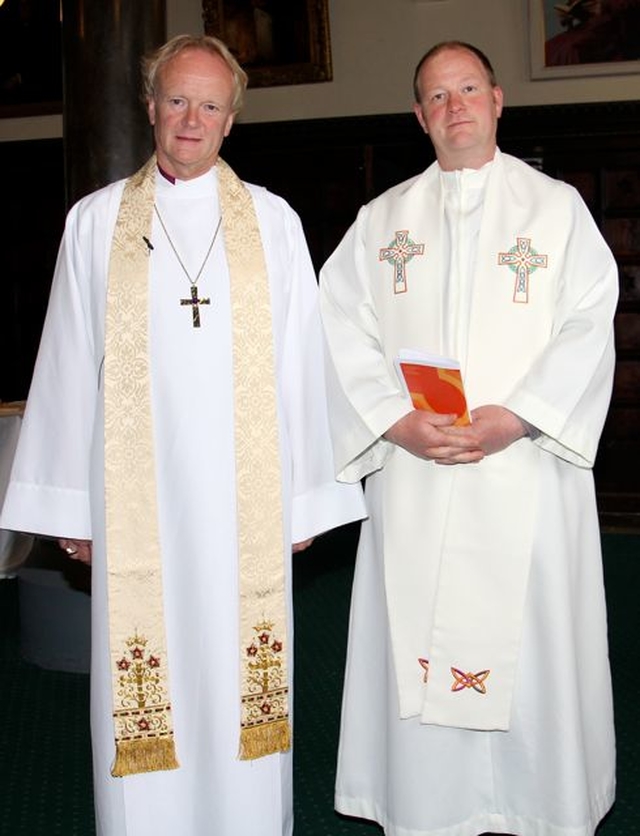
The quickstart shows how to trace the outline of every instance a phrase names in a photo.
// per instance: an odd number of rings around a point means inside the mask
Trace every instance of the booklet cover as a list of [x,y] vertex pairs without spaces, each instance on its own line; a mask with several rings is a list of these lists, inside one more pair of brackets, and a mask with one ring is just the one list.
[[459,363],[451,358],[402,348],[395,362],[400,378],[412,400],[415,408],[442,414],[454,414],[458,416],[454,423],[459,426],[470,424],[470,420]]

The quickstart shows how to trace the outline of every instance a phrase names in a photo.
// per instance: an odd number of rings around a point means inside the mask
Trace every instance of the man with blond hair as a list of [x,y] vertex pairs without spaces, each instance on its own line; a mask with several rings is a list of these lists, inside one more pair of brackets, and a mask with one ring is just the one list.
[[102,836],[288,836],[292,833],[291,765],[292,645],[290,558],[322,531],[363,516],[361,488],[335,483],[322,383],[324,374],[315,277],[298,217],[281,198],[241,181],[218,155],[242,102],[247,77],[223,43],[209,37],[179,36],[145,61],[145,92],[157,152],[140,171],[81,200],[69,213],[20,441],[2,515],[2,527],[56,536],[70,557],[91,563],[93,582],[91,718],[97,831]]

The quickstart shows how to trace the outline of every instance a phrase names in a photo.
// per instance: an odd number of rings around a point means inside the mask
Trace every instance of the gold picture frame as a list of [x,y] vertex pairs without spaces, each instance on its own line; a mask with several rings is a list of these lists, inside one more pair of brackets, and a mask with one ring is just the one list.
[[605,2],[597,3],[592,0],[528,0],[528,26],[531,78],[535,80],[562,78],[572,78],[640,73],[640,62],[637,58],[637,35],[640,25],[640,0],[631,0],[620,10]]
[[203,0],[204,33],[219,38],[227,44],[249,76],[249,87],[264,87],[301,84],[332,81],[332,73],[328,5],[328,0]]

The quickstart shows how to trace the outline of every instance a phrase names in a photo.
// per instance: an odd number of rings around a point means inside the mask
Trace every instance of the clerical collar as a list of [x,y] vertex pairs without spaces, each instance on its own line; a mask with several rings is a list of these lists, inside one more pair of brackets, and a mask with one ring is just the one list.
[[478,169],[465,168],[453,170],[440,170],[440,177],[445,189],[449,191],[458,191],[461,189],[484,189],[495,160],[490,160]]
[[167,181],[173,185],[175,185],[177,178],[167,172],[158,164],[158,171]]
[[188,180],[182,180],[167,172],[158,162],[157,167],[158,171],[163,178],[171,185],[192,183],[198,180],[202,180],[209,175],[210,175],[211,171],[215,169],[215,166],[202,174]]

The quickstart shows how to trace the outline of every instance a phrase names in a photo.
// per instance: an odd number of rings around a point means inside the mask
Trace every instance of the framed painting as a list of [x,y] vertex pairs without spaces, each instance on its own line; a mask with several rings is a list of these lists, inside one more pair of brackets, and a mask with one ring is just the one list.
[[265,87],[331,81],[332,75],[328,7],[328,0],[203,0],[203,16],[205,33],[219,38],[225,42],[248,74],[250,87]]
[[62,29],[59,0],[4,0],[0,5],[0,117],[18,117],[58,113],[62,112]]
[[638,33],[640,29],[640,0],[568,0],[561,2],[554,0],[528,0],[528,23],[531,69],[531,79],[565,78],[640,73],[640,50],[638,46]]

